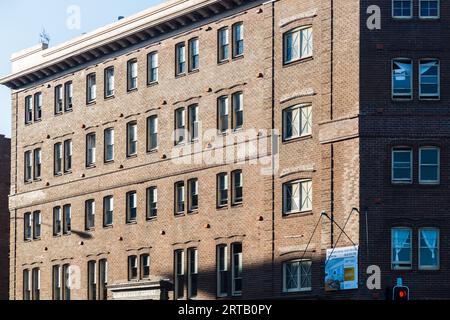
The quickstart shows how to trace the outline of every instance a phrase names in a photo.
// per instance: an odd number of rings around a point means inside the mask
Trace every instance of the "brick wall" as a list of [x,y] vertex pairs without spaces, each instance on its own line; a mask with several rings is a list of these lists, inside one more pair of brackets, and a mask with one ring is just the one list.
[[0,299],[4,300],[8,299],[9,285],[9,219],[8,198],[10,186],[10,154],[11,144],[10,139],[4,138],[6,137],[0,134],[0,270],[2,270],[0,274]]

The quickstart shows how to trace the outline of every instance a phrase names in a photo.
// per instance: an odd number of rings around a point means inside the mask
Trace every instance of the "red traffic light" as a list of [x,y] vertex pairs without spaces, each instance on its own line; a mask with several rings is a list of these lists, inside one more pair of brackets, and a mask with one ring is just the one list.
[[393,300],[400,301],[404,301],[409,300],[409,288],[405,286],[395,286],[393,290]]

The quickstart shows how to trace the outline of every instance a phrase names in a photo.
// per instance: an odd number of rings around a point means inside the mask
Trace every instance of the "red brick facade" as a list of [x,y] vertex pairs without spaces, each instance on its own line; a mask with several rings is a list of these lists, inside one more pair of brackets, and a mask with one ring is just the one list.
[[11,140],[0,134],[0,268],[2,271],[0,275],[0,300],[7,300],[9,291],[9,227],[10,223],[9,218],[8,201],[8,197],[10,189],[10,152],[11,146],[10,141]]

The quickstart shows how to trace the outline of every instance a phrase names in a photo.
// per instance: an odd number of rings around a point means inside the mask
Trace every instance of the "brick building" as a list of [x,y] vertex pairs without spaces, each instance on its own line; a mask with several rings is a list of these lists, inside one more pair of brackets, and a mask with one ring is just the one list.
[[10,225],[8,205],[8,198],[10,187],[10,153],[11,147],[10,140],[3,135],[0,135],[0,270],[2,270],[0,277],[0,300],[8,300],[9,284],[9,251],[10,237],[9,229]]
[[[243,299],[264,298],[385,299],[399,277],[411,288],[411,298],[448,298],[448,250],[444,250],[449,230],[447,205],[449,156],[445,117],[448,113],[448,46],[450,7],[445,1],[346,0],[264,1],[230,0],[178,0],[165,3],[50,49],[45,43],[12,55],[12,73],[0,81],[12,89],[13,130],[12,134],[11,243],[10,299]],[[381,268],[381,289],[368,290],[366,269],[374,264]],[[380,8],[381,29],[367,28],[368,7],[376,14]]]

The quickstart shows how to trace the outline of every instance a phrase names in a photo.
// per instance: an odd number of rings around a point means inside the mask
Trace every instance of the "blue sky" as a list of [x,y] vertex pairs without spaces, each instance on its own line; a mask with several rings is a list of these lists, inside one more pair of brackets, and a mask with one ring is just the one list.
[[[37,0],[0,0],[0,37],[2,44],[0,48],[0,75],[3,76],[10,73],[10,65],[9,60],[11,53],[36,45],[39,41],[39,35],[44,28],[51,37],[50,46],[54,46],[86,32],[116,21],[118,16],[128,16],[160,3],[165,0]],[[0,86],[0,133],[10,137],[11,126],[10,95],[8,88]],[[67,10],[74,5],[78,6],[80,10],[80,29],[71,29],[67,27],[67,21],[71,17]]]

